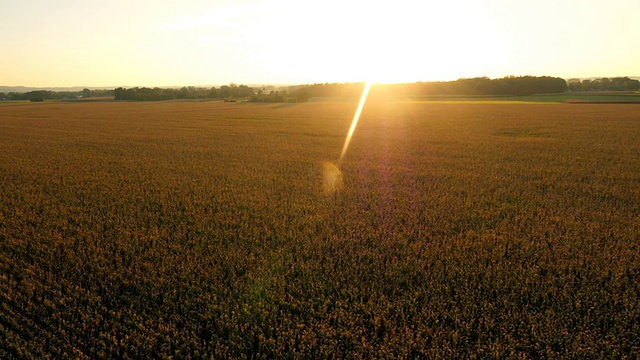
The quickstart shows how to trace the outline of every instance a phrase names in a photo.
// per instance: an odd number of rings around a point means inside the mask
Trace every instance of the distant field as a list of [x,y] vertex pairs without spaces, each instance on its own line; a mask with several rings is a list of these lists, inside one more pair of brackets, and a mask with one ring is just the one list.
[[256,104],[211,102],[62,102],[0,103],[0,358],[240,358],[304,357],[309,358],[468,358],[640,358],[640,158],[640,117],[637,105],[593,104],[520,104],[388,102],[367,103],[342,167],[346,186],[336,199],[321,193],[321,163],[337,159],[356,107],[356,102],[313,102],[302,104]]

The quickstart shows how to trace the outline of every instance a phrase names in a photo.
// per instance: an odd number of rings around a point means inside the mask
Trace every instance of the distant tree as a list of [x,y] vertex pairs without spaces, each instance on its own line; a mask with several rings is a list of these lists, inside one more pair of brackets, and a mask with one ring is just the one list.
[[125,95],[126,91],[124,88],[120,87],[114,89],[114,99],[117,100],[125,100],[124,98],[126,94]]
[[311,96],[311,94],[305,89],[299,89],[295,94],[297,103],[298,102],[307,102]]
[[591,80],[587,79],[581,81],[573,81],[573,78],[569,82],[569,90],[582,90],[587,91],[591,90],[610,91],[635,91],[640,90],[640,81],[626,77],[619,77],[615,78],[600,78]]
[[112,89],[101,89],[97,90],[92,90],[92,92],[93,96],[100,97],[114,96],[114,90]]
[[178,90],[178,94],[177,98],[181,99],[185,99],[190,98],[191,94],[190,88],[188,87],[183,87]]
[[233,86],[223,86],[219,90],[214,87],[209,88],[189,86],[186,86],[179,89],[152,88],[138,88],[138,87],[126,89],[121,87],[113,90],[113,95],[116,100],[128,100],[147,101],[151,100],[156,101],[160,100],[183,99],[198,99],[217,98],[221,97],[226,98],[249,98],[253,93],[253,89],[245,85],[237,85],[233,84]]
[[37,91],[33,91],[25,93],[24,92],[23,99],[34,101],[39,100],[50,99],[54,99],[61,98],[57,93],[49,90],[35,90]]
[[631,79],[628,77],[619,77],[610,79],[609,90],[628,91],[635,91],[640,89],[640,81],[638,80]]
[[582,90],[582,84],[580,79],[569,79],[567,82],[568,90],[575,91]]
[[92,93],[90,89],[86,88],[82,90],[82,96],[83,98],[87,98],[92,96]]
[[237,96],[243,98],[247,98],[253,95],[254,93],[253,89],[250,87],[246,85],[239,85],[237,89],[238,93],[237,92]]
[[548,93],[557,93],[566,91],[567,84],[564,79],[552,77],[514,76],[507,76],[507,77],[496,79],[490,79],[486,77],[472,78],[465,78],[447,82],[438,82],[407,84],[401,87],[395,86],[400,90],[403,95],[505,95],[524,95]]
[[254,89],[246,85],[239,85],[232,83],[231,84],[222,86],[220,88],[217,92],[217,97],[223,98],[228,100],[232,99],[236,100],[237,99],[248,99],[254,95]]
[[593,81],[594,86],[596,90],[609,90],[609,89],[611,83],[609,79],[607,78],[601,78]]
[[230,98],[231,94],[231,89],[229,86],[225,85],[221,86],[218,92],[219,97],[224,98]]
[[19,93],[15,92],[9,92],[6,96],[7,99],[10,100],[24,100],[23,95]]

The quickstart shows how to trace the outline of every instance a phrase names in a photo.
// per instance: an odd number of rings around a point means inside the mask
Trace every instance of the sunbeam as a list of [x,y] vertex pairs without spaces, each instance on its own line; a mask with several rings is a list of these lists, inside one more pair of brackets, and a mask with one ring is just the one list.
[[343,147],[340,155],[337,162],[337,167],[339,167],[343,160],[350,143],[353,134],[357,125],[359,119],[367,97],[371,86],[371,83],[367,81],[365,84],[359,103],[353,119]]

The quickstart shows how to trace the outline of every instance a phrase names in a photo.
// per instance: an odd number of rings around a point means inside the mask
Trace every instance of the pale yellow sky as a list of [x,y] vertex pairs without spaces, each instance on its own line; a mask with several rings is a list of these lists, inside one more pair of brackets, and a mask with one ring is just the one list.
[[280,0],[203,1],[193,0],[127,0],[105,1],[77,0],[0,0],[0,86],[162,86],[242,84],[294,84],[355,81],[406,82],[457,79],[461,77],[523,75],[545,75],[563,77],[640,76],[640,25],[640,0],[542,0],[360,1],[338,0],[308,1]]

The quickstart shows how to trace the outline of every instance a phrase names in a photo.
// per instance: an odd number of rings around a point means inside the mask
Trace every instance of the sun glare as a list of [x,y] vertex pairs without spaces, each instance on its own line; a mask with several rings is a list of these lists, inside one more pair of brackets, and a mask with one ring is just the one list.
[[[369,81],[379,83],[450,80],[458,74],[465,76],[482,76],[493,73],[507,58],[502,41],[496,29],[492,29],[487,14],[471,4],[460,9],[446,2],[418,4],[402,0],[391,3],[367,2],[340,2],[329,0],[330,4],[323,3],[313,6],[290,3],[285,7],[272,9],[275,20],[251,29],[252,33],[263,33],[259,46],[263,69],[276,69],[293,77],[305,79],[309,82],[320,81],[324,82]],[[285,42],[279,34],[287,34]]]
[[338,166],[341,164],[348,148],[349,144],[354,132],[358,122],[369,92],[371,86],[371,82],[366,82],[356,111],[349,130],[338,161]]

